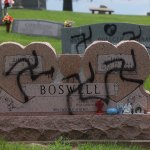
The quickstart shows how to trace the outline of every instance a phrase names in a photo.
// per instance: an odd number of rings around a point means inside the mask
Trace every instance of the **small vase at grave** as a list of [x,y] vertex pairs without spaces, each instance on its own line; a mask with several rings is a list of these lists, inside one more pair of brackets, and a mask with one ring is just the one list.
[[10,32],[10,29],[11,23],[6,23],[6,32]]

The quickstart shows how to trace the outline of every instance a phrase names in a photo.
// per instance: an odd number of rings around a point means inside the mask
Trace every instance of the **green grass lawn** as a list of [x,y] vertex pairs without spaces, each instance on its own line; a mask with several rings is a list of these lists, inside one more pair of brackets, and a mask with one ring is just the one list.
[[150,17],[148,16],[139,16],[115,15],[109,15],[97,14],[81,13],[74,12],[56,11],[52,11],[40,10],[42,11],[36,10],[18,10],[20,9],[15,10],[11,9],[10,11],[9,9],[9,14],[13,16],[14,18],[35,19],[40,19],[53,21],[62,22],[62,23],[66,20],[72,20],[76,23],[73,25],[78,26],[85,25],[93,23],[93,24],[96,23],[113,22],[121,22],[128,23],[141,24],[150,25]]
[[[74,21],[74,26],[80,26],[90,24],[100,23],[109,22],[120,22],[137,24],[141,24],[150,25],[150,17],[148,16],[141,16],[113,15],[105,15],[84,13],[79,13],[56,11],[36,10],[15,9],[14,9],[9,9],[8,13],[16,19],[39,19],[46,20],[63,23],[66,20],[70,20]],[[13,33],[9,34],[5,32],[5,28],[4,27],[0,27],[0,44],[1,42],[10,41],[15,41],[20,43],[24,45],[28,45],[30,43],[34,41],[42,41],[51,43],[51,44],[55,49],[58,52],[56,53],[61,53],[61,42],[59,39],[49,38],[51,37],[33,36],[27,36]]]
[[132,144],[132,146],[116,144],[109,143],[107,144],[89,144],[91,143],[83,144],[79,144],[78,146],[74,147],[70,144],[65,142],[65,143],[59,140],[58,140],[54,142],[54,144],[45,145],[35,144],[22,144],[15,142],[17,143],[9,143],[5,141],[0,141],[0,150],[146,150],[145,148],[138,146],[133,146]]
[[[74,26],[80,26],[90,24],[100,23],[113,22],[119,22],[128,23],[139,24],[150,25],[150,16],[143,16],[115,15],[105,15],[84,13],[78,13],[68,12],[56,11],[36,10],[13,9],[12,9],[9,9],[8,13],[16,19],[39,19],[52,21],[56,22],[60,22],[62,23],[66,20],[70,20],[74,21]],[[45,42],[49,42],[55,49],[57,53],[61,53],[62,51],[61,45],[61,41],[62,40],[49,37],[37,36],[30,36],[14,33],[6,33],[5,28],[5,26],[1,26],[0,29],[0,43],[8,41],[11,41],[20,43],[23,45],[27,45],[32,42],[38,42],[40,41]],[[149,77],[144,84],[146,89],[150,91],[150,75]]]

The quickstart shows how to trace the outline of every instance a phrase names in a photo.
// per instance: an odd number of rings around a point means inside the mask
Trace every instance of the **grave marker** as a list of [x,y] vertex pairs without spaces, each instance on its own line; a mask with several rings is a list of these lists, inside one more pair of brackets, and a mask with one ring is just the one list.
[[2,10],[2,1],[0,0],[0,24],[2,24],[3,11]]
[[1,86],[0,95],[0,113],[4,113],[21,115],[30,114],[61,114],[59,115],[68,114],[96,114],[96,107],[95,105],[98,100],[102,100],[105,105],[104,109],[111,107],[118,107],[123,106],[128,103],[132,103],[134,113],[136,113],[140,110],[141,113],[150,111],[150,96],[143,89],[143,82],[150,73],[150,58],[148,53],[144,46],[134,41],[130,41],[122,42],[115,46],[108,42],[103,42],[97,41],[90,45],[85,51],[84,55],[75,54],[68,54],[56,55],[55,50],[47,43],[32,43],[25,47],[17,43],[2,43],[0,46],[0,88]]
[[63,24],[59,23],[46,21],[40,20],[14,20],[12,28],[12,32],[24,34],[30,35],[47,36],[51,37],[60,38],[61,36],[61,29],[63,28]]
[[29,1],[23,0],[15,0],[15,2],[13,8],[17,8],[32,9],[46,9],[46,0],[33,0]]
[[[87,66],[89,62],[91,62],[95,74],[95,78],[93,82],[104,83],[106,83],[105,89],[109,104],[108,107],[124,105],[125,100],[127,102],[125,103],[131,102],[135,110],[136,104],[137,106],[136,100],[138,101],[138,105],[142,107],[147,109],[147,104],[148,102],[149,104],[149,98],[147,98],[148,95],[142,93],[146,93],[143,90],[143,83],[146,78],[150,73],[150,68],[148,64],[147,66],[147,62],[149,62],[149,55],[146,49],[141,45],[134,41],[128,41],[119,43],[115,48],[112,44],[111,44],[107,42],[101,42],[97,41],[88,47],[85,51],[83,62],[83,68],[86,78],[90,78],[91,74]],[[114,83],[114,86],[113,86],[115,94],[112,95],[110,94],[111,88],[107,89],[110,85],[107,86],[108,83]],[[140,103],[139,99],[141,99]],[[142,111],[144,111],[143,108]]]
[[62,45],[63,53],[70,53],[74,54],[78,53],[82,54],[87,47],[89,45],[93,42],[99,40],[113,42],[111,43],[116,44],[123,40],[134,40],[138,41],[146,46],[149,52],[150,52],[150,26],[140,25],[124,23],[102,23],[98,24],[94,24],[78,27],[70,28],[66,28],[62,29]]

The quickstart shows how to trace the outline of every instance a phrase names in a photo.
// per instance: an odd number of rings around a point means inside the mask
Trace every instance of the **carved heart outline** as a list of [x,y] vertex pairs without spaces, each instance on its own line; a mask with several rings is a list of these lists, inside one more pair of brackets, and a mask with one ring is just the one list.
[[[35,59],[33,55],[34,51],[37,56],[37,57],[41,57],[42,62],[41,63],[41,68],[42,70],[35,73],[34,68],[35,67],[33,67],[34,81],[30,75],[30,69],[28,69],[22,68],[24,69],[18,71],[23,73],[21,74],[20,78],[20,81],[22,85],[25,84],[32,84],[30,83],[38,84],[51,83],[55,78],[58,70],[57,59],[56,53],[52,46],[48,43],[44,42],[34,42],[30,44],[25,47],[18,43],[12,42],[5,42],[0,45],[0,59],[1,63],[0,64],[0,68],[4,68],[1,70],[0,77],[0,81],[1,79],[0,86],[0,87],[6,91],[6,92],[12,96],[17,100],[24,103],[25,102],[25,98],[23,94],[21,92],[18,86],[17,79],[17,75],[13,73],[13,75],[10,71],[10,73],[11,74],[7,75],[6,74],[8,70],[5,69],[6,63],[6,57],[17,56],[23,56],[24,59],[24,55],[27,56],[31,57],[32,60],[33,58],[33,64],[31,63],[30,65],[34,66],[36,63],[35,64]],[[52,67],[53,68],[54,68],[53,72],[53,76],[50,75],[52,74],[48,74]],[[19,62],[21,63],[16,65],[21,65],[22,62]],[[37,64],[37,66],[35,68],[38,67],[39,64]],[[32,98],[30,96],[28,100]],[[25,64],[26,63],[27,63],[25,58]],[[24,73],[22,70],[25,69]],[[46,76],[47,76],[47,78],[43,77]],[[13,71],[14,67],[13,69],[11,71]]]
[[[111,44],[110,42],[104,41],[95,41],[86,49],[83,58],[82,66],[85,74],[86,78],[90,78],[90,72],[87,66],[88,66],[89,61],[92,65],[92,67],[95,73],[95,78],[94,82],[104,83],[106,82],[106,72],[108,72],[109,72],[109,69],[105,72],[99,72],[97,67],[98,63],[98,56],[102,55],[101,56],[100,58],[102,58],[108,55],[108,56],[121,54],[122,55],[131,55],[132,51],[134,51],[134,57],[136,62],[135,67],[135,71],[122,71],[122,74],[125,79],[123,81],[120,76],[120,72],[114,73],[113,71],[108,75],[107,80],[108,83],[114,83],[118,84],[119,92],[115,95],[109,95],[108,99],[109,98],[114,101],[117,102],[124,98],[125,97],[133,91],[147,78],[150,73],[150,58],[147,49],[141,44],[135,41],[123,41],[119,43],[116,45]],[[139,82],[139,83],[128,81],[126,79],[131,79],[140,81]],[[113,60],[109,61],[111,60],[107,61],[110,62]]]

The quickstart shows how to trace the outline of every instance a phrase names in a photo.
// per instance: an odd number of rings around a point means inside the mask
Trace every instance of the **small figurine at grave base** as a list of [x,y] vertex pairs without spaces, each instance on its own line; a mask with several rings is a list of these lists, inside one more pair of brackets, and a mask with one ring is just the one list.
[[141,105],[135,107],[135,114],[146,114],[147,113],[143,106],[139,106]]
[[132,104],[128,102],[128,103],[123,106],[123,114],[133,114],[133,109]]
[[123,106],[125,106],[121,103],[119,104],[117,104],[117,106],[118,114],[123,114]]
[[118,109],[116,108],[108,108],[106,112],[107,112],[108,115],[117,115],[118,113]]
[[96,114],[104,114],[103,108],[104,106],[104,102],[103,104],[102,100],[97,100],[99,101],[96,101],[95,105],[97,109]]

